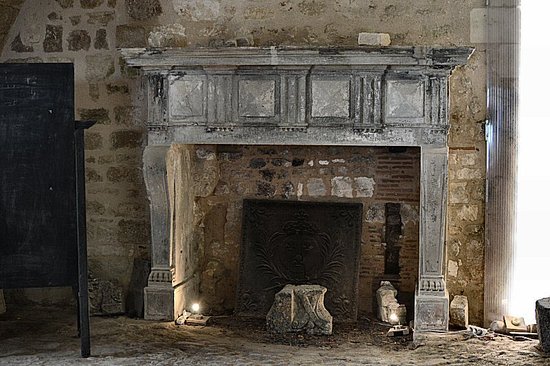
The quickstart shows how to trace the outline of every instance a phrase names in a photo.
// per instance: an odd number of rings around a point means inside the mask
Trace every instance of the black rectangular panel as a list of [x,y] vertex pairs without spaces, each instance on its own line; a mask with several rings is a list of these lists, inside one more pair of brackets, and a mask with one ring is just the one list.
[[75,285],[77,278],[76,235],[74,125],[74,80],[72,64],[46,64],[0,64],[0,288],[46,287]]
[[279,291],[287,284],[314,284],[326,287],[325,306],[332,315],[335,321],[355,321],[357,317],[358,271],[360,253],[362,218],[362,203],[285,201],[269,200],[249,200],[245,199],[243,203],[243,236],[240,258],[240,275],[236,311],[238,315],[265,317],[273,302],[275,293]]

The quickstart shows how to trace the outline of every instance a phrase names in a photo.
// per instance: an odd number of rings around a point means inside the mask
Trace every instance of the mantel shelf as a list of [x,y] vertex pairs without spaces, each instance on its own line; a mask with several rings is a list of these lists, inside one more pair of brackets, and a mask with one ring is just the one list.
[[423,46],[409,47],[344,47],[321,48],[286,47],[256,48],[250,47],[242,48],[125,48],[120,50],[129,66],[148,68],[168,68],[184,66],[310,66],[316,65],[335,66],[408,66],[452,67],[465,64],[473,52],[473,48],[467,47],[444,48]]

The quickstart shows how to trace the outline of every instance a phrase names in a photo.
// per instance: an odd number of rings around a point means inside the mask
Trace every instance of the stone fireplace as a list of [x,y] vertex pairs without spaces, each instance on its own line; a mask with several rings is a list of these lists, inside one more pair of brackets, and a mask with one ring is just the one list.
[[[192,302],[200,300],[201,271],[217,273],[216,281],[226,285],[223,272],[216,272],[216,262],[198,263],[209,256],[209,248],[200,245],[211,232],[204,227],[217,216],[201,216],[200,204],[224,206],[223,200],[215,197],[204,202],[195,198],[211,196],[212,192],[231,192],[231,188],[220,183],[220,157],[242,156],[242,149],[273,149],[280,156],[267,158],[257,157],[246,160],[249,168],[254,164],[286,164],[291,171],[295,160],[304,163],[299,156],[284,160],[285,151],[300,149],[352,149],[355,156],[374,154],[381,149],[390,154],[418,151],[418,263],[414,296],[415,331],[445,331],[448,327],[448,298],[444,273],[448,148],[448,77],[455,66],[464,64],[473,51],[469,48],[390,47],[386,48],[320,49],[285,48],[165,49],[122,49],[128,65],[141,68],[144,76],[148,115],[148,144],[144,153],[144,176],[150,201],[152,242],[152,270],[145,292],[145,316],[149,319],[172,319],[182,313]],[[352,200],[368,196],[374,180],[368,173],[348,174],[337,166],[343,158],[335,157],[310,160],[317,170],[333,168],[329,178],[313,177],[301,184],[290,179],[278,188],[270,181],[274,170],[261,173],[269,175],[256,188],[267,196],[302,200],[303,192],[330,190],[333,197]],[[385,207],[386,241],[399,235],[399,199],[389,198]],[[388,268],[396,265],[391,256],[397,248],[386,243]],[[234,262],[238,260],[230,250],[222,259]],[[237,185],[235,192],[246,198],[248,192]],[[236,291],[235,287],[221,285],[219,291]],[[226,209],[226,216],[240,211]],[[241,174],[240,178],[245,182],[251,177]],[[363,233],[363,243],[369,235]]]

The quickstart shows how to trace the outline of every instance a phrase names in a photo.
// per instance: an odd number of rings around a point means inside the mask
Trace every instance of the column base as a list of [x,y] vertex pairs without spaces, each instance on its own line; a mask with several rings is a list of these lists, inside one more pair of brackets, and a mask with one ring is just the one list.
[[174,307],[174,290],[171,285],[166,286],[149,286],[144,288],[144,318],[147,320],[154,320],[171,321],[175,320]]
[[419,292],[417,289],[415,299],[415,314],[414,327],[415,333],[428,332],[448,332],[449,316],[449,297],[447,291],[439,291],[432,294],[424,292]]

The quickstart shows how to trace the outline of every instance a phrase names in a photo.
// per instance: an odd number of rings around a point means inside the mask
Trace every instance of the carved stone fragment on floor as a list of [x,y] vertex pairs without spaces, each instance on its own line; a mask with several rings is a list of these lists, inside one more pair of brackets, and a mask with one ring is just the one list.
[[89,295],[90,315],[108,315],[123,314],[125,311],[125,307],[123,299],[123,292],[120,286],[113,282],[96,278],[90,274],[89,277]]
[[400,307],[396,298],[397,294],[397,291],[393,285],[388,281],[381,281],[380,286],[376,292],[376,296],[378,305],[378,316],[380,320],[386,322],[390,322],[390,315],[394,312]]
[[468,300],[466,296],[460,295],[455,295],[450,305],[450,325],[454,327],[462,329],[466,329],[469,324],[468,311]]
[[273,305],[267,315],[267,328],[271,331],[276,333],[299,332],[304,331],[309,334],[324,335],[328,335],[332,334],[332,316],[326,309],[324,305],[324,295],[328,289],[318,285],[286,285],[282,290],[275,295],[275,299]]

